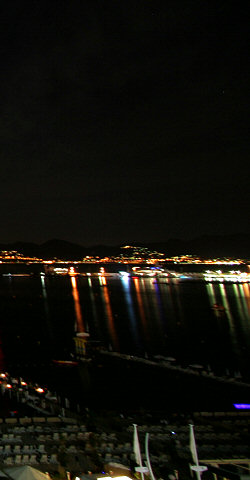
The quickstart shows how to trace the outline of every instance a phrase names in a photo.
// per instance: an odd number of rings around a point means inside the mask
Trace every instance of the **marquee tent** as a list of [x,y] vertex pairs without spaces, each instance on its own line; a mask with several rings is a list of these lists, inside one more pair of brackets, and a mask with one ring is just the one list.
[[[24,465],[22,466],[6,468],[0,474],[4,473],[6,474],[8,478],[10,478],[14,480],[48,480],[48,475],[28,465]],[[2,476],[1,474],[0,477]]]

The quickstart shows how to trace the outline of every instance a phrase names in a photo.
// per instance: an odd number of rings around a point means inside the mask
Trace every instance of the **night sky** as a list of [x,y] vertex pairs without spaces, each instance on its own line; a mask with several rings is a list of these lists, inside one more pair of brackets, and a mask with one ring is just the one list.
[[71,0],[37,1],[14,0],[0,4],[1,91],[0,130],[1,137],[0,242],[28,241],[40,243],[55,237],[84,245],[158,241],[174,238],[188,239],[204,234],[249,233],[249,20],[248,9],[244,1],[182,0],[133,0]]

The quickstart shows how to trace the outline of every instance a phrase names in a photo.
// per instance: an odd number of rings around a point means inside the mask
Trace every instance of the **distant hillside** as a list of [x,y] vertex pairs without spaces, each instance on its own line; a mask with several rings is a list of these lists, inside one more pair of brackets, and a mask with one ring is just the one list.
[[148,244],[148,248],[157,250],[170,256],[182,254],[194,254],[205,257],[229,257],[250,258],[250,234],[236,234],[234,235],[226,235],[220,236],[204,235],[187,241],[176,239],[170,239],[165,242]]
[[56,258],[64,260],[68,259],[77,260],[82,258],[89,254],[89,249],[83,246],[62,240],[57,239],[53,239],[46,242],[40,245],[32,243],[21,242],[17,242],[10,244],[0,244],[0,250],[14,250],[26,256],[48,259],[52,259]]
[[76,260],[80,260],[86,256],[102,256],[102,257],[114,255],[118,255],[120,252],[120,246],[111,246],[99,245],[91,247],[87,247],[62,240],[56,239],[52,239],[40,245],[34,243],[22,242],[16,242],[9,244],[0,243],[0,251],[16,251],[26,256],[48,259]]
[[[250,234],[236,234],[234,235],[215,236],[205,235],[186,241],[178,239],[169,239],[164,242],[146,243],[140,245],[165,254],[171,256],[185,254],[192,254],[207,257],[232,257],[250,259],[249,247],[250,243]],[[54,239],[39,245],[33,243],[17,242],[10,244],[0,244],[0,250],[15,250],[27,256],[42,258],[47,259],[52,259],[56,258],[64,260],[68,259],[73,260],[80,260],[87,255],[104,257],[107,256],[118,255],[121,253],[120,246],[111,246],[99,245],[87,247],[62,240]],[[131,246],[135,243],[131,241]]]
[[76,244],[61,240],[54,239],[46,242],[41,245],[39,250],[41,258],[50,258],[69,259],[76,260],[81,259],[87,255],[88,255],[88,250],[86,247]]

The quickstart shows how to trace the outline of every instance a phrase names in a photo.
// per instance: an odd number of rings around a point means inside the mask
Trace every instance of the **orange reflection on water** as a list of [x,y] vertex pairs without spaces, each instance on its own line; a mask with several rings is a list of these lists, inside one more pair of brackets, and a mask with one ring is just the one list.
[[77,332],[81,333],[85,331],[83,321],[80,303],[79,298],[78,290],[77,285],[76,277],[75,276],[71,276],[70,279],[71,279],[72,291],[72,296],[73,294],[75,312],[77,325]]
[[102,297],[106,314],[108,320],[108,324],[109,330],[111,335],[114,348],[118,351],[119,349],[119,343],[118,341],[114,323],[114,319],[109,295],[108,289],[106,285],[106,281],[105,277],[101,277],[105,279],[105,283],[104,284],[102,283],[103,288],[102,289]]
[[99,276],[99,281],[101,285],[107,285],[106,279],[105,276]]
[[138,278],[134,277],[133,278],[136,294],[139,309],[140,315],[140,317],[146,333],[148,334],[147,328],[147,324],[146,317],[143,305],[142,297],[141,293],[140,282]]

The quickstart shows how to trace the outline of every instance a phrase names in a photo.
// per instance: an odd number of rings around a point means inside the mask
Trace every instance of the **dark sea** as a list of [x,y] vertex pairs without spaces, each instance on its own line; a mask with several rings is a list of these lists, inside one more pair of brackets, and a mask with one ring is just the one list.
[[[210,283],[182,278],[178,279],[147,277],[90,276],[23,275],[19,276],[2,274],[0,278],[0,355],[1,369],[15,375],[32,380],[67,398],[78,410],[90,406],[120,410],[143,408],[151,410],[188,410],[231,409],[234,402],[250,402],[250,389],[236,387],[234,379],[250,380],[250,295],[248,283]],[[88,333],[90,346],[95,353],[91,362],[81,362],[79,367],[61,367],[53,363],[54,359],[61,360],[72,359],[75,351],[74,338],[77,332]],[[162,367],[161,357],[165,357],[170,364],[193,369],[197,375],[190,375]],[[117,352],[131,356],[131,360],[97,353],[100,347],[110,352]],[[212,381],[213,375],[233,379],[232,384]],[[155,366],[135,361],[134,357],[155,361]],[[223,306],[222,313],[212,309],[215,303]],[[211,379],[202,376],[201,371],[211,374]]]

